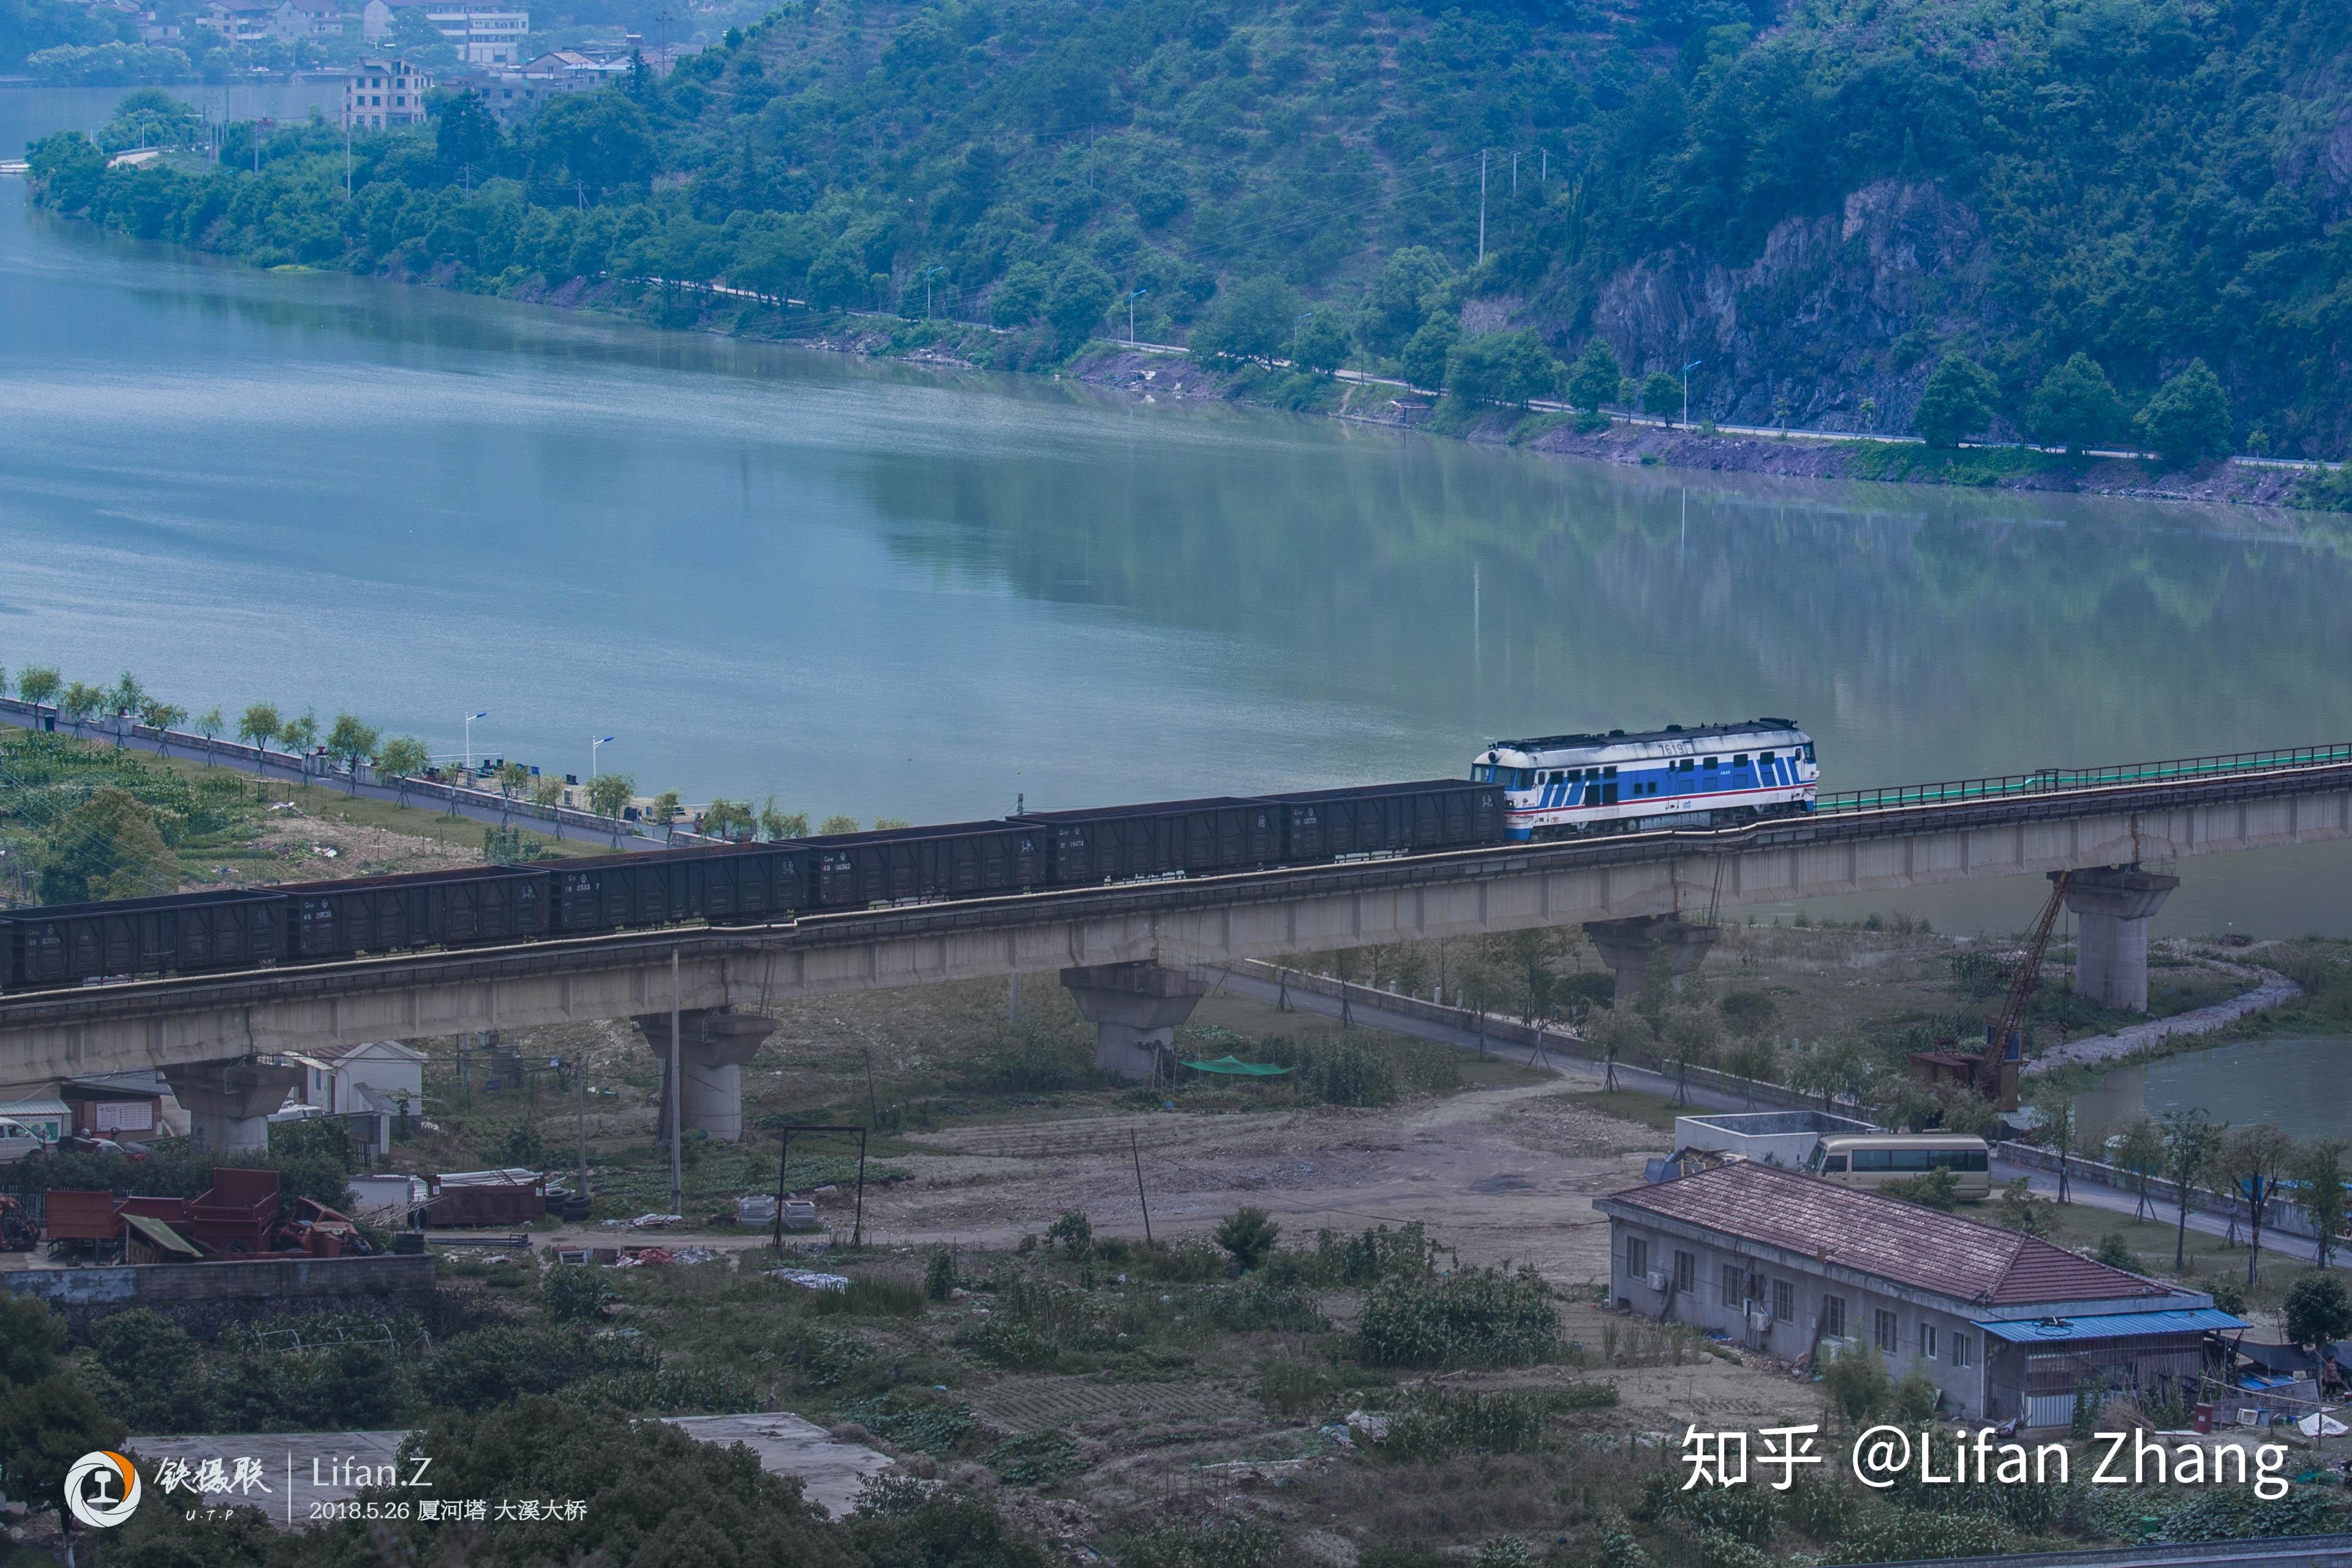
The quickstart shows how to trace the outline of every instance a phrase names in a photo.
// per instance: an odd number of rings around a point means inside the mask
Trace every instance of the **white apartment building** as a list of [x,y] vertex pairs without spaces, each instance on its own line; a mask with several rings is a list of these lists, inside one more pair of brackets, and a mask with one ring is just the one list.
[[[456,47],[465,64],[472,68],[515,68],[528,58],[529,10],[505,5],[466,4],[459,0],[433,0],[423,6],[427,21]],[[377,42],[389,35],[395,8],[385,0],[369,0],[362,13],[362,37]]]
[[425,123],[426,118],[425,95],[432,86],[432,78],[406,60],[393,58],[363,59],[345,74],[342,124],[347,128],[384,128]]

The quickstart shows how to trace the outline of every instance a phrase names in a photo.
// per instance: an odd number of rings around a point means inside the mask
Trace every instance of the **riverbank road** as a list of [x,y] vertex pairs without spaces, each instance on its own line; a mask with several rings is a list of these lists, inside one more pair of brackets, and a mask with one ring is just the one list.
[[202,758],[210,753],[217,763],[262,778],[333,788],[356,797],[396,805],[433,804],[444,813],[490,826],[512,826],[558,839],[631,851],[669,848],[667,838],[644,835],[629,825],[572,811],[554,815],[530,803],[512,800],[489,792],[413,784],[404,787],[306,772],[299,757],[218,743],[199,736],[131,727],[127,733],[115,733],[107,720],[78,724],[60,716],[15,701],[0,700],[0,723],[22,729],[47,728],[80,739],[110,742],[122,748],[162,757]]
[[[1524,1066],[1553,1071],[1585,1087],[1599,1089],[1604,1080],[1598,1065],[1558,1052],[1538,1053],[1532,1047],[1480,1037],[1475,1029],[1446,1026],[1351,996],[1347,1003],[1348,1020],[1365,1027],[1476,1050]],[[1341,1017],[1341,999],[1300,987],[1286,987],[1249,973],[1219,971],[1218,982],[1226,991],[1265,1001],[1283,1001],[1293,1009],[1335,1019]],[[2136,1196],[2075,1175],[2068,1183],[2068,1199],[2076,1205],[2132,1217],[2137,1206]],[[1685,1087],[1683,1104],[1694,1111],[1748,1111],[1761,1109],[1737,1093],[1696,1083]],[[1620,1062],[1614,1075],[1621,1089],[1672,1100],[1676,1087],[1669,1075]],[[2024,1176],[2035,1195],[2055,1199],[2058,1184],[2056,1174],[1996,1158],[1990,1172],[1996,1184]],[[2263,1249],[2305,1264],[2315,1260],[2316,1246],[2310,1240],[2264,1229]],[[2192,1210],[2188,1228],[2210,1237],[2229,1237],[2231,1228],[2225,1216]],[[2352,1268],[2352,1258],[2340,1249],[2334,1261],[2338,1268]],[[2158,1205],[2158,1219],[2178,1219]]]

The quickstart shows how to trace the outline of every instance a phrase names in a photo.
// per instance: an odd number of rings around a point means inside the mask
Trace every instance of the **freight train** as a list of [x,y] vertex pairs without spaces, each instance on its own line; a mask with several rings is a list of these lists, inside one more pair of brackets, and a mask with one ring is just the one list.
[[[1470,849],[1562,830],[1643,826],[1686,802],[1693,812],[1779,811],[1812,790],[1811,742],[1780,721],[1748,725],[1497,744],[1480,756],[1471,777],[1024,815],[998,820],[161,897],[0,911],[0,992],[26,992],[140,976],[328,962],[370,954],[592,935],[685,923],[750,924],[884,906],[1315,865],[1358,858]],[[1674,774],[1673,756],[1717,736],[1741,736],[1727,773],[1708,749],[1689,789],[1621,795],[1635,775],[1633,751],[1654,747],[1641,773]],[[1632,814],[1612,808],[1634,798],[1647,804]],[[1675,825],[1702,825],[1709,816],[1684,814]],[[1568,794],[1572,762],[1580,794]]]

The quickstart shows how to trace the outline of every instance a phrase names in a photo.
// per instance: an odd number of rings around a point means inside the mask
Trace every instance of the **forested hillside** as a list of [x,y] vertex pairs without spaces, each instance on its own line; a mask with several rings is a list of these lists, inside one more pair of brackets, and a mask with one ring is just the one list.
[[1528,327],[1564,363],[1599,335],[1635,376],[1693,362],[1694,409],[1719,418],[1902,430],[1944,356],[1963,353],[1992,372],[1993,432],[2022,429],[2048,373],[2086,353],[2119,395],[2093,399],[2111,426],[2196,358],[2219,374],[2241,448],[2341,455],[2352,383],[2352,11],[2336,0],[1656,0],[1444,8],[1285,0],[1003,0],[919,5],[799,1],[667,79],[559,102],[509,135],[466,109],[446,110],[434,132],[362,138],[347,204],[341,132],[278,137],[261,172],[100,172],[88,149],[45,149],[46,199],[121,227],[254,258],[383,270],[469,288],[563,297],[607,275],[722,281],[824,309],[896,310],[994,324],[993,358],[1013,368],[1059,362],[1093,332],[1179,338],[1198,331],[1228,346],[1279,303],[1318,308],[1310,355],[1427,373],[1456,335]]

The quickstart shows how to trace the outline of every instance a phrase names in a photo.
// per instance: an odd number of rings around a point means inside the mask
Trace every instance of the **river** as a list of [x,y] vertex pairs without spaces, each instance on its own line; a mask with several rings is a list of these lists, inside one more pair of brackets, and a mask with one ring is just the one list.
[[[1139,405],[1061,383],[884,364],[326,274],[258,272],[49,220],[0,189],[0,666],[45,661],[92,680],[127,668],[191,710],[257,700],[355,712],[454,754],[468,711],[477,750],[581,773],[602,735],[601,765],[697,800],[723,793],[812,811],[940,820],[1053,806],[1457,773],[1487,736],[1782,713],[1813,730],[1830,788],[2352,738],[2352,564],[2341,520],[1909,487],[1825,486],[1589,465],[1171,398]],[[2343,848],[2191,861],[2160,928],[2352,934]],[[1943,926],[2021,927],[2041,901],[2038,884],[1992,883],[1850,903],[1924,912]],[[112,92],[0,91],[0,145],[104,119]],[[325,89],[295,88],[270,110],[291,115]]]
[[2346,1040],[2340,1037],[2286,1037],[2239,1042],[2111,1071],[2075,1100],[2086,1149],[2117,1130],[2131,1115],[2144,1110],[2150,1114],[2201,1108],[2214,1120],[2236,1126],[2267,1122],[2300,1138],[2346,1137]]

